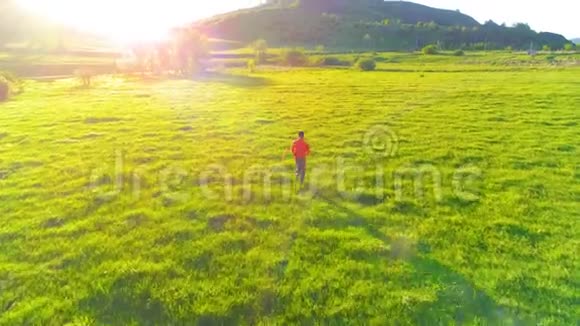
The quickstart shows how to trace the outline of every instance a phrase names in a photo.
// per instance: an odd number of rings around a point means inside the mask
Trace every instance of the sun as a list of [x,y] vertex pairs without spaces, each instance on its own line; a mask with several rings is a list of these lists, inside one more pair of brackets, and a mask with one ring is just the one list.
[[169,30],[173,27],[189,23],[195,20],[217,13],[235,9],[234,1],[227,0],[205,1],[155,0],[146,1],[132,0],[53,0],[49,1],[43,0],[18,0],[20,5],[56,22],[82,30],[106,36],[114,41],[125,42],[154,41],[166,38]]

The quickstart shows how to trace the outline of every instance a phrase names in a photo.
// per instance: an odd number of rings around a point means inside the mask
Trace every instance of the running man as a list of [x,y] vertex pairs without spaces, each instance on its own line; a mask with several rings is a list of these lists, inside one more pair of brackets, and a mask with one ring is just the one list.
[[304,185],[304,181],[306,173],[306,158],[310,153],[310,148],[308,144],[304,139],[305,134],[302,130],[298,133],[299,138],[293,142],[291,150],[295,158],[296,166],[296,176],[302,186]]

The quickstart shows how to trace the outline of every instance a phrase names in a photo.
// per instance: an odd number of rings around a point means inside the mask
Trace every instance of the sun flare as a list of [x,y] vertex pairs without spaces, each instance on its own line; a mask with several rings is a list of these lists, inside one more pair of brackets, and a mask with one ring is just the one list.
[[159,40],[165,38],[169,29],[213,14],[230,10],[235,5],[234,1],[227,0],[207,2],[170,0],[160,1],[114,0],[87,1],[69,0],[18,0],[22,6],[57,22],[86,31],[92,32],[106,36],[116,41],[127,42]]

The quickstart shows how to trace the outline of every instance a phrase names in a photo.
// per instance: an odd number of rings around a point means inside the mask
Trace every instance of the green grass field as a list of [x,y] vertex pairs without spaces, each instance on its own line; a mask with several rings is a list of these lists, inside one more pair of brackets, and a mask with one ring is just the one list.
[[[240,70],[199,80],[142,80],[118,77],[99,77],[90,89],[78,88],[78,81],[26,82],[24,92],[0,107],[0,325],[286,325],[572,325],[578,322],[579,259],[580,168],[580,69],[542,66],[514,71],[481,64],[473,71],[453,70],[452,63],[431,63],[429,73],[421,61],[404,62],[400,71],[361,72],[344,69],[298,69],[260,72],[249,76]],[[290,157],[281,158],[297,131],[303,128],[312,147],[307,190],[297,193]]]

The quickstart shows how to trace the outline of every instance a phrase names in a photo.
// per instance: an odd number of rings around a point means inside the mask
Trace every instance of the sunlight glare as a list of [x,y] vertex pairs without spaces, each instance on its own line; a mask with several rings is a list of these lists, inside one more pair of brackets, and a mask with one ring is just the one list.
[[22,6],[57,22],[86,31],[92,32],[106,36],[116,41],[123,42],[153,41],[164,39],[169,29],[176,26],[182,25],[213,14],[224,12],[236,7],[233,1],[213,1],[209,2],[169,0],[162,1],[116,0],[83,1],[75,0],[18,0]]

